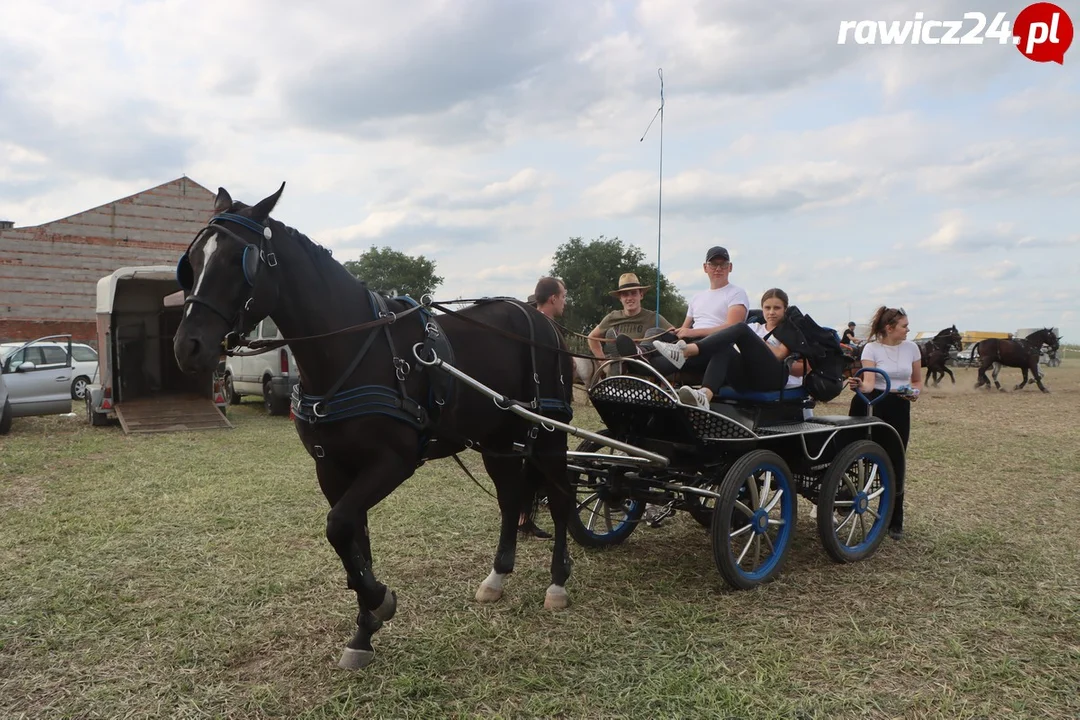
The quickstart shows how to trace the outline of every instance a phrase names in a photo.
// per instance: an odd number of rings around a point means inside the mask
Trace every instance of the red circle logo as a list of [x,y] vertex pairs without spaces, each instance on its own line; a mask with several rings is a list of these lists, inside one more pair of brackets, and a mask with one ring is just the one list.
[[1041,63],[1053,61],[1063,65],[1063,59],[1073,40],[1074,30],[1072,22],[1065,10],[1052,3],[1041,2],[1030,5],[1020,12],[1013,25],[1014,42],[1019,52],[1030,60]]

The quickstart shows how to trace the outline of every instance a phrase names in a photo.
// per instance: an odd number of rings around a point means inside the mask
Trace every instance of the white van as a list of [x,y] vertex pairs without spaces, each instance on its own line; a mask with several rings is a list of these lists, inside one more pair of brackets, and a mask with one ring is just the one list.
[[[284,415],[289,413],[292,388],[299,382],[299,374],[290,349],[285,347],[251,356],[229,356],[226,361],[225,392],[230,404],[238,404],[243,396],[260,396],[267,412],[272,415]],[[250,340],[261,339],[280,339],[281,335],[273,320],[267,316],[245,338]]]

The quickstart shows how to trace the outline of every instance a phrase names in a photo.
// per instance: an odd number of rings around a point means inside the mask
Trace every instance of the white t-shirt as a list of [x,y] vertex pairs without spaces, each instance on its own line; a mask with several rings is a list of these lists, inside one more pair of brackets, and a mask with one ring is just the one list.
[[[891,384],[891,391],[895,392],[902,388],[911,386],[912,372],[913,363],[921,361],[921,353],[918,345],[911,341],[905,341],[896,346],[887,346],[875,341],[865,345],[861,356],[862,360],[869,360],[874,362],[876,367],[888,373]],[[885,379],[875,373],[875,389],[885,390]]]
[[[767,345],[773,347],[777,347],[782,343],[774,336],[765,339],[765,335],[769,332],[766,328],[765,323],[756,323],[751,325],[757,335],[765,340]],[[791,375],[789,375],[785,387],[787,389],[793,388],[801,386],[804,378]]]
[[693,319],[692,328],[701,328],[714,327],[727,324],[728,308],[739,305],[743,305],[749,310],[749,301],[748,296],[744,289],[729,283],[722,288],[706,290],[694,296],[689,303],[688,313]]

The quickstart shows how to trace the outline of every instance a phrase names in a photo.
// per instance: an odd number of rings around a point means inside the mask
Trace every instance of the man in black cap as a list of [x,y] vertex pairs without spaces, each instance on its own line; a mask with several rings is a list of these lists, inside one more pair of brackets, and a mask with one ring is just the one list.
[[[682,326],[672,333],[683,343],[700,339],[731,325],[745,322],[749,311],[749,297],[744,289],[729,282],[729,275],[733,267],[727,249],[716,245],[707,251],[703,268],[710,281],[710,288],[695,295],[690,301],[687,314]],[[645,358],[658,370],[665,375],[673,374],[679,369],[660,353],[652,353]],[[704,369],[708,362],[707,358],[696,360],[699,356],[688,358],[684,368],[691,371]],[[615,344],[624,356],[632,346],[624,340]],[[667,341],[668,336],[655,339]]]
[[859,339],[855,336],[856,328],[856,324],[854,321],[850,321],[847,326],[847,329],[845,330],[841,339],[841,343],[850,346],[854,346],[860,343]]

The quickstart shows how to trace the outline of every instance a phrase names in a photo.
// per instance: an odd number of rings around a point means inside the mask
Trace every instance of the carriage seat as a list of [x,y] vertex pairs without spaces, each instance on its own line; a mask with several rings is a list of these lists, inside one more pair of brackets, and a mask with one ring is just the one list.
[[726,386],[721,388],[714,395],[714,402],[726,400],[738,402],[753,403],[797,402],[801,404],[810,397],[806,387],[802,386],[775,391],[742,391]]

